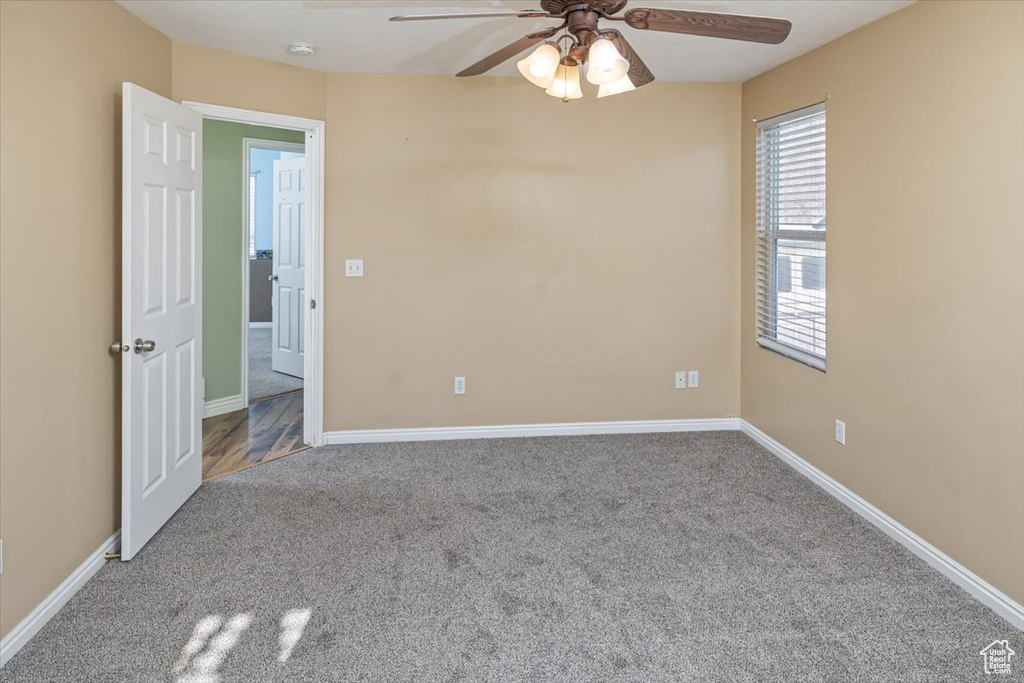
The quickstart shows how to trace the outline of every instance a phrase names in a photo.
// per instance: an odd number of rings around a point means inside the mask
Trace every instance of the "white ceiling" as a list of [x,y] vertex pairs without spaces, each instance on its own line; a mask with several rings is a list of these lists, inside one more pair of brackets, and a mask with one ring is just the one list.
[[[173,40],[333,73],[416,74],[451,75],[525,34],[553,25],[555,21],[531,18],[475,19],[390,23],[388,18],[397,14],[455,12],[539,7],[537,0],[431,0],[421,1],[363,0],[118,0],[119,4]],[[659,80],[682,82],[741,82],[910,4],[913,0],[735,0],[715,1],[631,0],[629,7],[657,7],[788,18],[794,25],[790,37],[779,46],[635,30],[620,22],[615,22]],[[287,52],[288,44],[299,41],[313,43],[318,51],[311,57],[296,57]],[[513,59],[488,73],[497,76],[518,76]]]

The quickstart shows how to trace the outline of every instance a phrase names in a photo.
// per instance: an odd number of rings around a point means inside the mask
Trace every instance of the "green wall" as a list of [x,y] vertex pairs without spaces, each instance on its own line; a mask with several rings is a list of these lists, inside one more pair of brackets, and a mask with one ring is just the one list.
[[249,138],[304,143],[304,132],[210,120],[204,120],[203,131],[203,370],[207,401],[238,395],[242,393],[243,249],[247,238],[243,217],[243,138]]

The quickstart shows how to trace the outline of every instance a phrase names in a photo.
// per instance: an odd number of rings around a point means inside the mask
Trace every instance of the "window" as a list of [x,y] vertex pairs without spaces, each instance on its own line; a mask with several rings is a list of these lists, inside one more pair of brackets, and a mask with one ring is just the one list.
[[248,187],[248,213],[249,259],[256,259],[256,207],[257,185],[257,173],[250,173]]
[[826,347],[826,142],[826,115],[823,103],[758,122],[756,184],[757,257],[756,262],[757,344],[822,370],[825,369]]

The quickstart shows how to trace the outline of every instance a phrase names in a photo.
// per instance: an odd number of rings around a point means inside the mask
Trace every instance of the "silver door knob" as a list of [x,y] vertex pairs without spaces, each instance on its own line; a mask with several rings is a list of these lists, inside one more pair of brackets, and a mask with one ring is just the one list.
[[144,340],[138,337],[134,342],[134,350],[136,354],[140,354],[143,352],[150,352],[154,350],[156,346],[155,340]]
[[272,282],[277,281],[279,279],[277,274],[273,274],[273,275],[268,276],[268,281]]

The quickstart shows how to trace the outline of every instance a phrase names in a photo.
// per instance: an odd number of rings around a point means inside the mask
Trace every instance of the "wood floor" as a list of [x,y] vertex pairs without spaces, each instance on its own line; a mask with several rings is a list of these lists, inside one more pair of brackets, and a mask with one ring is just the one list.
[[203,480],[207,481],[294,453],[309,448],[303,442],[303,391],[298,391],[278,397],[264,400],[253,404],[247,409],[203,419]]

